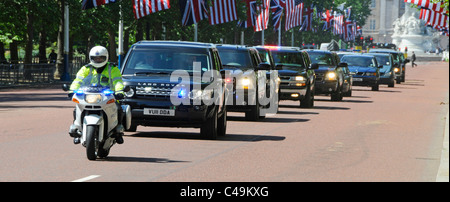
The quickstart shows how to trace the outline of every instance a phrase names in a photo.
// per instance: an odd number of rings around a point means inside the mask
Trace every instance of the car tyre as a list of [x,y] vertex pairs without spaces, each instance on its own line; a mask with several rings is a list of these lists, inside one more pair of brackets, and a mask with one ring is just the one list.
[[217,110],[214,110],[212,117],[207,118],[205,123],[201,126],[200,132],[202,137],[213,140],[217,139],[218,132],[217,134],[218,128],[218,117]]

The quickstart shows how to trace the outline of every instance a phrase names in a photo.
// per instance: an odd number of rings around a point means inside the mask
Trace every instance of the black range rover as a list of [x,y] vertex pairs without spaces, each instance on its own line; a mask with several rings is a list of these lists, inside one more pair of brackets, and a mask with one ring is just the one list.
[[[261,61],[257,48],[239,45],[230,45],[225,44],[217,46],[223,67],[226,71],[227,79],[233,83],[233,87],[228,90],[231,92],[227,100],[227,110],[237,112],[245,112],[246,120],[255,121],[266,116],[267,112],[276,112],[278,109],[278,97],[276,89],[277,87],[277,75],[267,75],[272,69],[273,71],[271,64]],[[270,109],[271,105],[275,109]]]
[[200,128],[201,135],[209,139],[214,139],[218,136],[225,135],[227,125],[225,99],[226,85],[220,72],[222,66],[215,44],[172,41],[141,41],[132,46],[124,60],[121,70],[125,85],[131,87],[130,91],[126,93],[125,103],[131,106],[132,120],[130,131],[136,131],[136,126],[189,127]]

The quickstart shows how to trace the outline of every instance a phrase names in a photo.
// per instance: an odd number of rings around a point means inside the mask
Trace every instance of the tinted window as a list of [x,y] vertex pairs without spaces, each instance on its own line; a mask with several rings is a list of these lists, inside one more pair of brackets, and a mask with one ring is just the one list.
[[248,51],[246,50],[232,50],[222,49],[218,51],[223,65],[233,66],[241,68],[251,68],[252,64],[250,56]]
[[283,69],[291,69],[298,70],[298,68],[305,68],[303,58],[301,52],[285,52],[273,51],[272,54],[273,59],[276,65],[277,64],[281,64],[283,65]]
[[333,66],[333,59],[332,55],[328,53],[312,52],[308,52],[309,55],[312,62],[312,63],[316,63],[320,65],[326,65]]
[[133,74],[142,72],[144,73],[161,72],[165,72],[169,73],[178,70],[185,70],[190,73],[194,73],[194,64],[199,66],[202,72],[211,70],[211,64],[209,60],[209,54],[203,49],[179,48],[180,47],[173,48],[169,48],[160,47],[153,49],[137,50],[133,50],[129,55],[124,68],[123,74]]
[[344,56],[341,61],[348,64],[348,66],[355,66],[372,67],[376,67],[376,65],[372,58],[368,57],[349,56],[348,56]]

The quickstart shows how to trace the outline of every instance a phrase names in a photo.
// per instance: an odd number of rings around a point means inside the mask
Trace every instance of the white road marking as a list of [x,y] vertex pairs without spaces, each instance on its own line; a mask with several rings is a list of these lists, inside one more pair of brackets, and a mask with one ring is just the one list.
[[73,182],[83,182],[96,178],[101,176],[99,175],[90,175],[90,176],[83,178],[72,181]]

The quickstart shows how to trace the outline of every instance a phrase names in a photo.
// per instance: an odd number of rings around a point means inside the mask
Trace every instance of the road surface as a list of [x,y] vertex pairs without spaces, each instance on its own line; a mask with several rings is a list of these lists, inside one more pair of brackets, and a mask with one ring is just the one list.
[[71,123],[74,105],[62,90],[53,88],[0,90],[0,182],[7,182],[66,182],[77,181],[100,182],[120,181],[135,182],[304,182],[388,182],[392,181],[423,182],[434,182],[439,169],[449,102],[449,63],[419,63],[419,67],[407,69],[406,82],[392,88],[382,85],[377,93],[366,87],[354,87],[353,97],[344,97],[343,102],[331,102],[329,96],[316,96],[314,109],[300,109],[297,102],[282,101],[279,113],[270,115],[264,120],[257,122],[245,121],[243,113],[229,113],[227,136],[214,140],[204,140],[199,137],[199,129],[139,127],[136,133],[126,133],[124,144],[113,147],[108,158],[95,161],[87,160],[84,147],[73,144],[67,132]]

